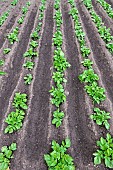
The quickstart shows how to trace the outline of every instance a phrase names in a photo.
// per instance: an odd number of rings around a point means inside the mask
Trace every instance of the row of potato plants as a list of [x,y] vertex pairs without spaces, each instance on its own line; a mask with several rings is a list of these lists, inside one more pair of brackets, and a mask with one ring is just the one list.
[[[16,27],[12,30],[12,32],[7,35],[7,38],[9,42],[9,45],[7,46],[10,46],[10,48],[8,47],[3,49],[3,54],[6,55],[7,54],[11,51],[11,46],[16,42],[14,41],[18,42],[19,28],[18,26]],[[26,7],[22,7],[22,15],[24,15],[24,17],[25,17],[28,10],[29,5],[30,7],[30,2],[27,2],[26,5]],[[0,76],[6,75],[6,72],[0,70]],[[3,66],[4,65],[4,61],[2,60],[0,60],[0,66]],[[16,6],[17,1],[13,1],[13,5],[14,3]]]
[[109,17],[113,19],[113,9],[110,4],[109,4],[104,0],[97,0],[98,4],[99,2],[100,4],[104,9],[107,13]]
[[[27,104],[28,98],[27,94],[18,92],[16,93],[15,94],[14,99],[12,105],[15,110],[16,111],[12,111],[8,116],[5,121],[7,123],[7,127],[5,129],[4,133],[12,133],[19,130],[22,126],[25,115],[25,111],[26,111],[28,107]],[[34,52],[35,49],[38,45],[37,41],[39,41],[40,37],[40,33],[42,25],[43,13],[44,13],[46,0],[42,0],[41,2],[42,4],[39,9],[40,10],[40,14],[38,20],[39,22],[37,26],[35,31],[31,34],[31,39],[32,39],[30,43],[30,47],[32,50],[31,52],[31,50],[24,53],[24,57],[29,57],[29,60],[24,64],[23,65],[26,69],[31,70],[33,69],[34,65],[34,64],[31,60],[35,55],[36,52]],[[14,152],[17,148],[17,144],[16,143],[12,143],[9,147],[7,146],[3,146],[0,153],[0,169],[3,170],[9,170],[10,163],[10,159],[14,158],[13,157],[13,150]],[[29,84],[29,80],[26,80],[24,76],[25,82],[25,84]],[[30,55],[27,55],[28,54]]]
[[[3,14],[0,18],[0,27],[1,27],[8,17],[10,12],[10,10],[8,10],[8,11],[3,13]],[[6,72],[0,70],[0,76],[2,76],[6,74]],[[1,58],[0,62],[0,66],[3,66],[4,64],[4,62]],[[4,50],[4,54],[8,53],[6,52],[11,50],[9,48],[5,49]],[[15,0],[11,2],[11,5],[14,6],[14,3]],[[15,3],[15,5],[16,5],[18,1]]]
[[[35,30],[31,35],[31,41],[29,45],[29,49],[25,52],[23,56],[27,59],[23,66],[30,71],[34,68],[34,64],[35,65],[33,61],[34,59],[34,57],[38,57],[38,51],[37,53],[36,49],[38,46],[38,42],[40,39],[40,33],[42,26],[42,20],[44,16],[45,5],[46,1],[44,0],[41,1],[42,5],[39,7],[40,13],[38,19],[38,24]],[[26,85],[30,85],[33,79],[33,77],[31,73],[28,73],[24,78],[24,82]]]
[[[63,113],[60,109],[61,104],[66,101],[66,98],[65,91],[63,86],[64,85],[62,84],[67,82],[65,78],[64,77],[64,72],[70,65],[67,61],[64,55],[64,53],[62,49],[63,39],[61,29],[62,19],[62,15],[60,9],[60,0],[55,0],[54,8],[55,10],[54,18],[56,22],[56,30],[53,37],[54,53],[53,67],[54,69],[53,75],[52,77],[54,81],[54,85],[50,91],[51,97],[52,95],[51,103],[57,108],[53,113],[53,117],[52,124],[55,124],[57,129],[62,124],[62,120],[64,116],[64,111]],[[55,141],[53,139],[52,143],[52,147],[53,151],[49,154],[45,154],[44,157],[45,160],[48,166],[48,169],[51,170],[60,170],[62,169],[75,170],[75,165],[74,167],[73,159],[70,155],[65,153],[67,150],[71,145],[70,139],[65,139],[64,142],[63,140],[61,145],[60,145]]]
[[[2,26],[8,17],[10,12],[10,10],[9,10],[5,12],[4,12],[0,18],[0,28]],[[17,0],[13,0],[11,3],[12,6],[16,6],[18,1]]]
[[[93,63],[90,59],[86,58],[87,57],[88,57],[90,53],[90,49],[86,47],[85,34],[83,31],[81,23],[79,18],[78,11],[74,2],[74,0],[68,0],[71,6],[71,9],[69,13],[72,17],[74,21],[75,25],[75,34],[77,38],[80,45],[80,48],[83,58],[85,58],[82,62],[83,66],[87,69],[81,74],[79,76],[80,81],[85,83],[89,85],[85,85],[85,89],[86,91],[93,99],[94,104],[97,103],[99,104],[100,102],[105,100],[106,98],[105,93],[104,95],[105,90],[97,85],[97,82],[99,79],[98,75],[94,73],[94,71],[92,67]],[[97,140],[97,146],[100,147],[95,153],[92,154],[96,157],[94,157],[94,163],[95,165],[100,164],[104,161],[106,167],[113,168],[113,160],[112,156],[113,150],[113,139],[109,133],[107,133],[107,136],[105,140],[102,136],[98,142]],[[110,125],[108,121],[111,117],[110,118],[110,113],[106,113],[106,111],[100,109],[96,107],[95,109],[94,107],[94,114],[91,114],[90,117],[92,119],[99,125],[103,125],[108,130],[110,127]],[[85,45],[85,49],[88,49],[88,53],[87,54],[85,53],[81,50]]]
[[102,21],[101,17],[98,15],[96,13],[93,8],[93,6],[91,0],[83,0],[84,5],[85,5],[89,12],[91,16],[92,21],[94,22],[98,30],[98,32],[100,35],[100,36],[104,41],[106,45],[106,47],[112,55],[113,53],[113,37],[110,32],[110,28],[107,28]]

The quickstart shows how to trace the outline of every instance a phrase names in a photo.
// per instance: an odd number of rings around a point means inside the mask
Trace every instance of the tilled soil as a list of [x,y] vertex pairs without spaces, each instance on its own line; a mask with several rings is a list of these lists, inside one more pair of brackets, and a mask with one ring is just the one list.
[[[89,117],[92,112],[94,106],[91,100],[84,90],[84,84],[81,83],[78,78],[79,74],[83,72],[84,69],[81,63],[82,59],[79,44],[75,35],[74,28],[74,22],[69,14],[70,7],[67,0],[62,0],[60,8],[61,8],[63,24],[62,23],[63,43],[63,50],[67,59],[72,66],[65,71],[65,76],[68,82],[64,85],[67,96],[67,101],[62,105],[62,109],[65,113],[65,117],[60,128],[56,129],[51,123],[53,107],[50,102],[51,97],[49,91],[52,85],[53,57],[53,50],[52,41],[55,25],[53,17],[54,13],[54,0],[47,0],[42,29],[41,32],[41,38],[37,50],[39,54],[39,58],[34,59],[35,65],[33,72],[33,83],[29,86],[24,85],[23,77],[26,72],[22,65],[24,64],[25,60],[23,55],[29,46],[30,36],[36,26],[39,11],[40,1],[35,0],[31,1],[31,5],[25,19],[24,23],[20,27],[19,38],[19,42],[16,42],[12,47],[12,51],[5,57],[3,54],[3,50],[8,44],[5,36],[17,25],[17,21],[21,13],[22,6],[28,1],[24,0],[20,0],[19,4],[11,12],[8,18],[0,29],[0,48],[1,58],[5,60],[5,66],[2,68],[7,72],[7,76],[0,77],[0,108],[1,112],[0,121],[0,148],[4,145],[9,145],[13,142],[16,142],[18,147],[14,154],[14,159],[11,160],[11,170],[47,170],[47,167],[42,156],[50,151],[51,143],[53,139],[57,140],[59,143],[67,137],[71,139],[72,144],[68,151],[69,154],[74,158],[74,162],[78,170],[107,170],[103,164],[98,166],[93,166],[93,158],[92,154],[97,150],[96,141],[102,136],[106,136],[107,131],[103,128],[97,126]],[[101,104],[100,107],[111,113],[112,118],[110,121],[111,127],[109,131],[113,136],[113,112],[112,108],[113,100],[113,61],[112,56],[107,50],[103,41],[100,37],[94,23],[92,21],[88,11],[80,0],[76,0],[75,3],[76,3],[83,29],[86,34],[86,41],[91,50],[90,60],[91,58],[94,63],[93,67],[95,71],[100,76],[99,84],[106,89],[107,100]],[[28,110],[21,130],[11,135],[4,135],[4,129],[6,126],[5,119],[12,109],[12,103],[15,92],[20,92],[28,94]],[[105,25],[111,28],[111,33],[113,36],[113,22],[106,13],[95,0],[92,0],[96,12],[101,17]],[[0,5],[6,10],[10,3],[6,2],[0,2]],[[108,3],[113,4],[111,0],[106,0]]]

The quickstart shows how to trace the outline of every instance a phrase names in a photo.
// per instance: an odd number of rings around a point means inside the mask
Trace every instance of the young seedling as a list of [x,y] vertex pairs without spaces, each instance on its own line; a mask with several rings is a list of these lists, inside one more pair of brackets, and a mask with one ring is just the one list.
[[19,110],[17,108],[15,112],[11,112],[8,116],[5,121],[8,125],[5,129],[5,133],[13,133],[15,131],[19,130],[22,126],[23,120],[25,116],[25,112],[23,110]]
[[15,41],[19,42],[18,41],[19,28],[17,26],[13,31],[13,32],[8,35],[7,36],[9,40],[10,44],[14,44]]
[[26,6],[30,6],[31,4],[32,3],[28,1],[26,4]]
[[18,0],[13,0],[11,3],[12,6],[16,6],[18,2]]
[[19,109],[20,111],[20,109],[27,110],[28,107],[26,103],[27,103],[27,95],[26,94],[16,93],[14,98],[13,105],[15,109]]
[[22,16],[18,21],[19,24],[22,24],[24,21],[24,16]]
[[66,83],[68,81],[64,78],[64,74],[60,72],[53,72],[53,76],[52,77],[54,81],[57,85],[62,83]]
[[52,124],[55,124],[57,128],[60,126],[61,126],[63,118],[64,118],[64,112],[61,112],[58,108],[57,110],[53,112],[53,117],[54,117],[52,121]]
[[4,146],[1,148],[0,157],[0,170],[8,170],[9,169],[10,161],[13,157],[13,150],[14,152],[17,148],[16,143],[12,143],[8,148],[8,146]]
[[35,48],[39,45],[38,44],[37,41],[32,40],[30,43],[30,47]]
[[6,72],[2,71],[0,71],[0,76],[6,75]]
[[32,70],[34,66],[34,63],[30,61],[28,61],[24,64],[23,65],[23,66],[30,70]]
[[5,21],[8,17],[9,16],[9,12],[4,12],[4,13],[0,18],[0,26],[2,26]]
[[104,161],[106,167],[109,168],[113,168],[113,139],[109,133],[107,133],[106,138],[101,137],[99,141],[97,141],[97,145],[99,148],[94,154],[93,152],[94,158],[94,163],[95,165],[99,165],[100,164]]
[[11,50],[10,48],[5,48],[3,51],[4,54],[8,54]]
[[101,87],[100,88],[97,84],[97,82],[94,82],[90,85],[86,85],[85,88],[86,92],[92,97],[94,102],[99,104],[101,102],[105,100],[106,99],[106,95],[103,93],[105,93],[105,89]]
[[40,38],[37,32],[38,31],[34,31],[31,36],[32,39],[35,40],[39,39]]
[[95,74],[93,69],[92,68],[85,70],[81,75],[80,73],[79,78],[81,82],[90,83],[90,84],[94,82],[95,81],[99,80],[99,78],[97,74]]
[[55,141],[53,139],[52,143],[52,147],[53,151],[49,154],[45,154],[44,156],[44,160],[45,160],[48,166],[48,170],[64,170],[62,169],[69,170],[75,170],[75,165],[74,167],[73,159],[70,155],[65,153],[67,150],[71,145],[70,139],[66,139],[63,141],[62,142],[61,146]]
[[0,66],[3,66],[4,65],[4,61],[2,60],[0,60]]
[[22,14],[26,14],[28,12],[28,8],[27,7],[23,7],[22,10]]
[[30,47],[27,52],[24,53],[24,57],[29,57],[30,58],[38,56],[38,53],[34,51],[35,50],[31,47]]
[[27,86],[27,84],[30,85],[32,81],[33,78],[31,74],[27,74],[24,78],[24,82]]
[[66,95],[65,95],[63,86],[60,84],[58,84],[57,88],[56,88],[52,86],[52,88],[49,92],[52,94],[50,95],[54,97],[51,99],[51,103],[53,104],[57,107],[59,107],[62,103],[66,101]]
[[105,112],[104,110],[100,110],[99,108],[94,108],[94,111],[95,113],[91,115],[90,116],[91,119],[96,121],[97,124],[101,126],[104,125],[107,130],[110,128],[110,124],[108,123],[108,119],[112,118],[110,117],[110,113]]
[[85,59],[85,60],[81,62],[85,68],[86,67],[89,68],[87,69],[92,68],[93,62],[89,59]]

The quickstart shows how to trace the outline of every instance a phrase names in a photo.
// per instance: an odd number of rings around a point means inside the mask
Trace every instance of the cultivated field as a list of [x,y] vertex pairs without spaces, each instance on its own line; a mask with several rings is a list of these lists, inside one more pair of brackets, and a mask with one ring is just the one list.
[[[111,136],[113,136],[113,0],[24,0],[0,0],[0,149],[4,146],[10,146],[13,142],[12,149],[3,148],[0,154],[0,170],[65,170],[104,170],[113,169],[113,144]],[[63,162],[62,155],[60,159],[55,155],[54,159],[48,161],[46,156],[52,152],[51,143],[54,140],[60,144],[66,139],[68,139],[64,148],[70,148],[65,152],[71,156]],[[97,149],[101,151],[96,156],[92,155],[97,152]],[[97,145],[97,141],[101,139],[101,143]],[[10,159],[13,152],[14,159]],[[62,163],[57,166],[61,159]],[[108,141],[105,140],[107,134]],[[58,147],[57,145],[52,148]]]

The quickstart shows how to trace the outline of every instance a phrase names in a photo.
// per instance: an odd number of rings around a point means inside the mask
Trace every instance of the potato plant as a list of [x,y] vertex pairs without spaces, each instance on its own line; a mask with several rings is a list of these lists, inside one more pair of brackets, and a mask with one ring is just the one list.
[[8,169],[10,165],[10,161],[13,157],[13,153],[17,148],[16,143],[13,143],[9,146],[4,146],[1,148],[0,157],[0,170],[8,170]]
[[75,166],[73,160],[73,158],[68,154],[66,154],[67,149],[71,146],[71,144],[70,139],[66,139],[63,141],[62,142],[61,146],[55,141],[53,139],[52,144],[52,150],[53,150],[50,154],[46,154],[45,153],[44,158],[48,166],[48,170],[62,170],[60,169],[64,170],[62,169],[71,170],[75,170]]
[[97,165],[102,164],[100,163],[104,162],[106,167],[111,169],[112,167],[113,169],[113,139],[109,133],[107,133],[106,138],[101,137],[99,141],[97,141],[97,145],[99,149],[97,149],[97,150],[94,154],[93,152],[94,158],[94,164]]

